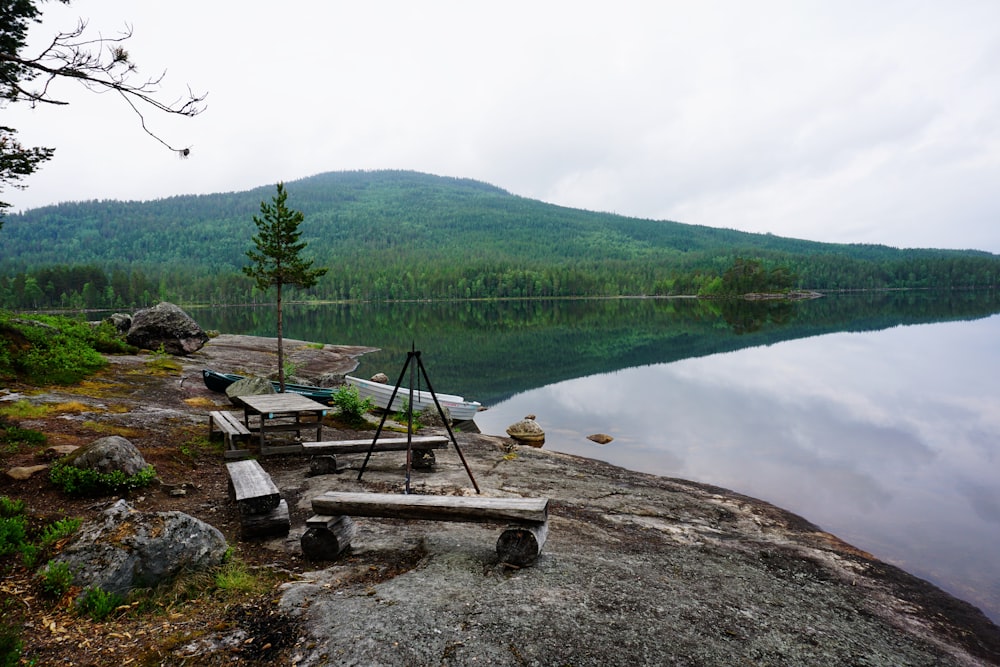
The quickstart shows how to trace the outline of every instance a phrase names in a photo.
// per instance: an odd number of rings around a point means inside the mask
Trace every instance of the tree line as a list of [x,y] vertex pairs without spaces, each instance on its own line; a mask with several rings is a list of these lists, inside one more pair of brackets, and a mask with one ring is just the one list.
[[[878,245],[832,244],[571,209],[522,198],[485,183],[399,171],[326,173],[286,184],[289,205],[304,214],[301,229],[305,258],[328,270],[311,288],[290,290],[289,299],[354,301],[656,295],[703,295],[788,288],[827,290],[914,288],[975,289],[996,287],[1000,279],[1000,256],[978,251],[901,249]],[[175,197],[149,202],[93,201],[52,206],[9,216],[0,239],[0,306],[8,308],[112,308],[142,306],[162,299],[182,303],[261,303],[271,298],[241,271],[254,233],[253,216],[269,186],[239,193]],[[771,287],[757,289],[761,277]]]

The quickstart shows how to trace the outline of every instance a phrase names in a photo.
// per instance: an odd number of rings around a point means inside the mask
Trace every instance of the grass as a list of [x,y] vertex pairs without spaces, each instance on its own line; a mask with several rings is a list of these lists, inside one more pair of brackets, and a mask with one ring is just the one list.
[[91,420],[85,420],[80,426],[102,436],[117,435],[126,438],[135,438],[141,435],[141,431],[128,427],[98,422]]
[[49,405],[36,405],[24,399],[20,399],[16,401],[3,404],[0,408],[0,415],[16,419],[35,419],[45,417],[53,413],[53,407]]
[[215,575],[214,583],[218,591],[225,593],[256,594],[262,594],[271,588],[272,583],[270,579],[250,570],[241,559],[230,559],[219,568]]
[[189,431],[187,439],[180,445],[179,450],[180,454],[194,462],[206,455],[214,458],[224,453],[225,444],[222,439],[212,440],[202,432],[197,434]]
[[179,374],[183,369],[183,365],[170,355],[162,351],[162,345],[161,349],[152,353],[152,358],[144,364],[143,372],[159,376],[165,376]]

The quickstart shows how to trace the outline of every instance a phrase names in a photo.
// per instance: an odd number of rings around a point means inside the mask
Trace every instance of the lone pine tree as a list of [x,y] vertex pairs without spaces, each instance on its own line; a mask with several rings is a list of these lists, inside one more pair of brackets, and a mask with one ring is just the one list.
[[260,207],[260,217],[254,215],[253,220],[259,232],[252,237],[255,247],[245,253],[254,264],[241,268],[245,274],[255,280],[257,287],[264,291],[276,286],[278,375],[280,391],[285,392],[285,380],[283,342],[282,289],[285,284],[305,289],[314,286],[318,279],[327,272],[326,268],[311,269],[313,261],[303,259],[300,254],[307,244],[299,240],[301,235],[299,226],[304,219],[303,213],[286,207],[287,194],[283,183],[277,183],[277,196],[272,198],[272,204],[262,200]]

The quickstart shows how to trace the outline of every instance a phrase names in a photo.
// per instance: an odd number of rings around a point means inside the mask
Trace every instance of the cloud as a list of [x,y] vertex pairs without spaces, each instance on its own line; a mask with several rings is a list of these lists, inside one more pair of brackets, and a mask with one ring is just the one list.
[[268,2],[206,3],[178,0],[168,10],[112,0],[102,4],[46,5],[46,22],[33,33],[40,42],[84,12],[106,35],[127,21],[135,28],[130,51],[149,74],[167,68],[168,96],[184,94],[184,83],[209,93],[207,112],[192,120],[149,116],[150,124],[173,143],[193,146],[191,159],[182,164],[141,132],[132,113],[114,99],[60,86],[73,103],[68,109],[6,108],[4,121],[20,129],[24,141],[57,147],[56,158],[29,181],[28,191],[4,193],[19,208],[66,200],[98,198],[135,199],[242,189],[330,170],[402,168],[483,180],[518,194],[567,206],[821,240],[879,242],[903,246],[976,247],[1000,252],[999,204],[993,194],[1000,164],[1000,5],[968,1],[949,4],[769,2],[517,2],[496,6],[456,2],[315,3],[277,12]]

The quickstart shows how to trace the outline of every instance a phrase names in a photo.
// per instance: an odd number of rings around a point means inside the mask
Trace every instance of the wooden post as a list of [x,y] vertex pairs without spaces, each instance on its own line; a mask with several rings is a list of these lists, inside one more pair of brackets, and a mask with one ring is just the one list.
[[258,514],[246,514],[241,516],[241,538],[288,535],[290,528],[290,517],[286,500],[281,499],[277,508],[266,513]]
[[337,460],[335,455],[329,454],[322,454],[311,457],[308,476],[332,474],[337,472]]
[[356,524],[347,516],[334,516],[316,515],[306,521],[307,529],[300,539],[301,548],[305,557],[310,561],[332,560],[336,558],[348,547],[357,530]]
[[427,449],[411,449],[411,461],[413,469],[424,470],[432,470],[436,462],[436,458],[433,450]]
[[498,539],[496,549],[501,562],[521,567],[528,565],[535,561],[540,553],[547,537],[548,527],[547,523],[528,525],[510,525],[505,528]]

